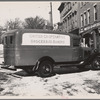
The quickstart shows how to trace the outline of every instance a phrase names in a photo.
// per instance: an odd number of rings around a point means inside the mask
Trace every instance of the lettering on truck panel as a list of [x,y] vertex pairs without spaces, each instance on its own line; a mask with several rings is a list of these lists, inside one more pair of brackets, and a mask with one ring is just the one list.
[[22,37],[22,45],[30,45],[37,46],[35,45],[44,46],[70,46],[70,36],[68,35],[52,34],[46,33],[47,34],[41,33],[24,33]]

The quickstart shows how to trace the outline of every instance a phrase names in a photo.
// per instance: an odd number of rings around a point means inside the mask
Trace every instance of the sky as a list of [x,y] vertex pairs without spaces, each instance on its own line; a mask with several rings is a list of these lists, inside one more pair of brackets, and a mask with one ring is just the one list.
[[[25,18],[30,17],[41,16],[39,17],[43,18],[47,20],[50,20],[49,11],[50,13],[50,2],[44,1],[46,2],[40,1],[42,2],[37,2],[33,1],[29,2],[26,1],[25,3],[25,1],[21,2],[15,1],[17,2],[0,2],[0,26],[4,26],[7,20],[11,20],[10,19],[14,20],[16,18],[20,18],[20,20],[24,21]],[[58,10],[59,5],[60,7],[60,2],[54,1],[56,2],[52,2],[53,18],[53,23],[56,23],[60,21],[60,14]]]

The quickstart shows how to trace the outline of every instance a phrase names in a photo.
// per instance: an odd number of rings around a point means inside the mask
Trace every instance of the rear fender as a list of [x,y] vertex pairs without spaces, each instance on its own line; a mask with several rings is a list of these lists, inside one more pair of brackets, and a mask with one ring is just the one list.
[[41,58],[37,61],[37,62],[35,66],[35,70],[38,70],[40,63],[46,60],[47,60],[53,63],[54,65],[55,61],[50,57],[46,56]]

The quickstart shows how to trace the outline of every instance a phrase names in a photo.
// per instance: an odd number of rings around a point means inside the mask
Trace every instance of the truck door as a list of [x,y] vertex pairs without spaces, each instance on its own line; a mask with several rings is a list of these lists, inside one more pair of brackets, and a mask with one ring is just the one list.
[[8,35],[4,37],[4,63],[7,65],[12,65],[12,64],[14,61],[14,36],[12,35],[8,36],[10,35]]
[[80,38],[75,38],[77,39],[73,39],[73,56],[72,60],[75,61],[81,61],[83,58],[83,51],[81,47],[80,46]]

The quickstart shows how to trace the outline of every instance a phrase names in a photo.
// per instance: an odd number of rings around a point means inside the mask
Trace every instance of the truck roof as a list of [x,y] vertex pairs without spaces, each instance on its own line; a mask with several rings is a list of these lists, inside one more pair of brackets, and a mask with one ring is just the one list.
[[[23,32],[27,33],[25,32],[34,33],[38,33],[36,34],[40,33],[42,33],[46,34],[44,33],[48,34],[46,33],[55,34],[59,34],[68,35],[75,38],[79,38],[81,37],[75,34],[68,33],[60,31],[47,30],[39,29],[14,29],[16,30],[11,30],[7,32],[4,33],[3,36],[7,36],[9,33],[9,35],[16,34],[16,32],[19,32],[25,33]],[[20,34],[22,33],[18,33]]]

